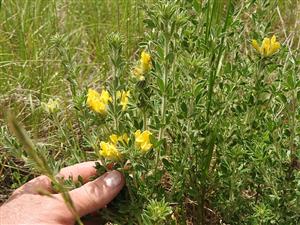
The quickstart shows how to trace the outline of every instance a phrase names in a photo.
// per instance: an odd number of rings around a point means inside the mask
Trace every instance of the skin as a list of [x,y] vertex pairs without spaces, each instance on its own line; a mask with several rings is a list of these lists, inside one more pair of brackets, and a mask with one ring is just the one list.
[[[14,191],[10,198],[0,208],[0,224],[23,224],[29,225],[38,224],[42,225],[51,224],[57,224],[66,225],[75,223],[75,218],[65,204],[60,194],[55,194],[51,187],[51,183],[48,177],[44,176],[40,176],[30,181]],[[89,182],[89,178],[96,175],[95,162],[86,162],[63,168],[58,175],[60,177],[67,178],[72,177],[75,182],[80,174],[86,184],[69,192],[78,213],[81,217],[104,207],[111,201],[112,201],[121,190],[125,183],[123,175],[117,171],[111,171],[94,180]],[[39,194],[42,189],[52,193],[50,197]],[[92,224],[90,221],[84,224]]]

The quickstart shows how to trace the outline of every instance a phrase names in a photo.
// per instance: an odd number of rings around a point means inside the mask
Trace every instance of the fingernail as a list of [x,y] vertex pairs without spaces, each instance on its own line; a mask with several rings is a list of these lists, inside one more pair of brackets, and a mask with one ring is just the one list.
[[107,187],[114,188],[120,185],[120,184],[122,180],[122,175],[117,171],[112,171],[107,173],[104,179],[104,181]]

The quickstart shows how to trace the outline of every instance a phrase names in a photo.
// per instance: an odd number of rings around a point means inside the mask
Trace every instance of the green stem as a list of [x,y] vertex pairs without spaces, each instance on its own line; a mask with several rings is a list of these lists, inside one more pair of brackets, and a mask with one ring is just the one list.
[[164,90],[162,94],[161,115],[162,123],[162,125],[159,131],[159,140],[161,140],[163,138],[166,121],[166,114],[167,100],[167,96],[166,89],[168,85],[168,61],[167,57],[169,52],[169,40],[166,36],[165,38],[164,55],[164,70],[163,74]]
[[144,130],[147,130],[147,114],[145,110],[143,110],[143,124]]
[[118,117],[117,112],[117,93],[116,95],[117,89],[117,84],[118,72],[118,68],[115,68],[115,65],[113,68],[113,94],[112,92],[113,100],[113,106],[114,122],[114,127],[115,131],[118,131],[119,125]]
[[[160,128],[159,131],[159,138],[158,136],[159,141],[163,138],[166,121],[166,114],[167,100],[167,96],[166,89],[168,85],[168,61],[167,57],[169,52],[169,40],[166,36],[165,38],[164,55],[164,68],[163,75],[164,89],[162,95],[161,114],[161,119],[162,123]],[[156,160],[156,168],[157,168],[159,160],[160,154],[160,150],[157,151]]]
[[291,153],[291,164],[293,164],[296,159],[297,161],[296,150],[296,146],[294,143],[295,135],[296,131],[295,127],[296,115],[296,109],[297,97],[297,93],[295,89],[292,92],[290,115],[291,114],[289,121],[290,121],[290,135],[289,146]]
[[262,78],[261,74],[263,70],[263,64],[261,60],[262,60],[264,59],[260,59],[258,62],[257,66],[257,70],[255,80],[255,106],[258,106],[259,97],[260,93],[260,90],[261,82],[260,82],[263,77]]
[[[259,118],[260,109],[259,100],[261,89],[261,80],[263,79],[263,75],[261,75],[263,71],[263,64],[262,60],[264,59],[260,59],[257,64],[257,70],[255,76],[254,96],[254,107],[253,111],[254,115],[253,116],[251,120],[250,118],[250,126],[252,126],[255,122],[257,118]],[[254,132],[252,128],[251,130],[251,136],[255,135],[254,134]]]
[[[168,37],[165,36],[164,49],[164,66],[163,77],[164,87],[162,95],[161,114],[161,118],[162,122],[161,126],[159,130],[159,135],[158,140],[161,141],[164,135],[164,131],[166,122],[166,116],[167,98],[166,89],[168,85],[168,61],[167,57],[169,52],[169,41]],[[161,151],[161,148],[158,148],[157,151],[155,163],[155,173],[154,173],[156,178],[157,174],[157,170],[158,168]],[[154,193],[154,188],[155,184],[153,187],[153,191]]]

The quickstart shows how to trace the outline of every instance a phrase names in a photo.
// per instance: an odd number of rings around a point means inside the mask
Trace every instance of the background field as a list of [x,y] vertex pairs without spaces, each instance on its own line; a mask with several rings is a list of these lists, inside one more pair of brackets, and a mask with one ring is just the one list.
[[[245,9],[233,16],[237,22],[226,31],[226,44],[227,51],[220,78],[216,80],[214,93],[217,98],[211,107],[213,114],[222,121],[222,127],[217,131],[224,134],[213,157],[212,170],[217,170],[208,183],[209,189],[205,206],[211,213],[205,212],[212,224],[218,224],[222,218],[226,224],[239,224],[239,219],[246,224],[300,224],[300,192],[296,189],[300,186],[299,135],[299,95],[300,4],[299,0],[275,1],[233,1],[235,9]],[[148,29],[144,22],[147,15],[144,9],[160,1],[153,0],[0,0],[1,5],[0,12],[0,202],[5,201],[14,188],[18,187],[39,173],[32,169],[32,162],[27,160],[20,145],[8,130],[5,114],[8,108],[27,129],[32,138],[48,157],[50,166],[57,172],[61,167],[94,158],[94,150],[82,133],[74,105],[68,79],[72,76],[76,81],[78,91],[82,91],[89,87],[101,87],[110,81],[109,49],[107,43],[107,36],[113,32],[119,32],[125,40],[124,56],[127,61],[133,62],[139,58],[139,48],[144,40],[149,40]],[[251,104],[250,77],[255,71],[253,50],[250,43],[252,38],[260,39],[275,34],[283,47],[265,73],[270,75],[265,83],[275,84],[267,90],[274,98],[264,106],[267,115],[262,115],[262,121],[250,126],[266,126],[252,134],[243,118],[252,116],[247,107]],[[185,60],[184,56],[178,57],[177,66],[201,74],[200,80],[205,86],[210,66],[208,57],[217,51],[213,44],[205,46],[202,41],[199,46],[205,54],[193,61]],[[218,33],[225,18],[228,1],[220,0],[217,4],[216,12],[209,14],[203,8],[201,18],[195,22],[204,21],[207,14],[212,17],[211,31],[206,39],[222,40],[222,35]],[[41,107],[41,103],[56,97],[60,98],[63,110],[59,117],[58,127]],[[192,222],[191,216],[196,210],[187,203],[184,221]],[[192,1],[183,1],[179,4],[191,7],[186,11],[193,13],[196,6]],[[191,197],[198,189],[189,190],[186,186],[182,193],[189,193],[188,201],[198,201]],[[215,1],[197,1],[201,5]],[[190,88],[177,81],[180,88]],[[264,154],[260,154],[260,149],[267,149]],[[293,159],[289,156],[293,153],[298,156]],[[169,201],[181,199],[179,195]],[[133,65],[127,63],[127,71]],[[255,191],[248,189],[252,184]],[[192,32],[183,37],[193,36]],[[193,76],[186,72],[188,79]],[[174,54],[187,54],[178,51]],[[201,63],[199,70],[194,69]],[[191,179],[187,184],[194,184]],[[203,22],[203,30],[207,23]],[[249,205],[243,201],[250,201]],[[181,174],[177,171],[178,178]]]

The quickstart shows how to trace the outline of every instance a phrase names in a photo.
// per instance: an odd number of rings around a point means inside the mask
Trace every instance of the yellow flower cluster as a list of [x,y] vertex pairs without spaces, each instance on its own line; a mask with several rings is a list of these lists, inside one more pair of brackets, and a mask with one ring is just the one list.
[[108,91],[104,90],[102,90],[101,94],[96,91],[96,90],[90,88],[89,90],[88,88],[87,101],[88,102],[86,102],[88,106],[89,107],[94,111],[101,114],[105,114],[107,110],[107,107],[109,100],[111,103],[112,99]]
[[150,71],[152,67],[151,58],[150,54],[144,51],[141,54],[141,56],[140,61],[138,66],[134,68],[133,73],[139,80],[143,80],[145,79],[144,74],[145,74]]
[[105,158],[111,160],[115,160],[113,161],[120,160],[122,157],[122,155],[117,148],[117,144],[120,143],[124,144],[128,144],[129,140],[128,136],[125,132],[123,135],[119,136],[115,134],[110,135],[110,138],[109,136],[110,141],[109,142],[105,142],[101,141],[100,144],[100,149],[99,154]]
[[123,135],[119,136],[115,134],[110,135],[110,137],[109,137],[111,142],[116,145],[119,141],[120,143],[124,144],[128,144],[129,142],[129,138],[127,134],[125,132]]
[[264,38],[264,41],[263,39],[262,43],[260,47],[258,43],[256,40],[252,40],[252,45],[256,50],[256,51],[264,57],[268,57],[272,55],[277,52],[280,48],[280,43],[276,41],[276,38],[274,34],[271,39],[269,38]]
[[43,102],[41,104],[42,108],[48,113],[53,113],[57,110],[58,110],[60,106],[59,101],[58,99],[53,100],[51,97],[47,103]]
[[122,109],[123,111],[126,110],[130,95],[130,91],[126,91],[122,90],[123,91],[118,91],[117,94],[117,98],[120,98],[120,105],[122,105]]
[[120,160],[121,158],[121,154],[118,150],[116,146],[112,143],[106,142],[101,141],[100,144],[100,152],[99,150],[100,155],[107,159],[112,160]]
[[151,64],[151,58],[150,54],[149,54],[144,51],[141,54],[140,65],[143,71],[148,72],[150,70],[152,65]]
[[139,130],[138,129],[135,133],[135,143],[136,147],[138,147],[141,151],[145,153],[151,149],[152,147],[151,140],[150,142],[150,137],[152,134],[151,132],[147,130],[142,132]]
[[[100,149],[99,154],[105,158],[110,160],[117,161],[122,159],[122,155],[120,151],[118,150],[117,146],[120,142],[121,145],[128,145],[129,143],[129,139],[128,135],[125,133],[121,135],[113,134],[109,136],[109,141],[107,142],[101,141],[100,144]],[[137,130],[134,135],[135,135],[135,145],[142,153],[146,153],[147,152],[152,148],[152,144],[150,138],[152,134],[151,132],[147,130],[142,132],[139,130]]]

